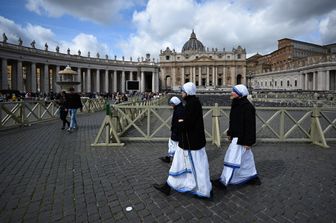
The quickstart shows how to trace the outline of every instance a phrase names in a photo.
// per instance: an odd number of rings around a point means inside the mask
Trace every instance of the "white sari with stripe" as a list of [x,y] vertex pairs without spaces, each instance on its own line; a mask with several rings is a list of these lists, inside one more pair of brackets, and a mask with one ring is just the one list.
[[209,198],[212,187],[210,180],[209,167],[208,160],[205,148],[203,148],[200,150],[184,150],[177,146],[175,153],[173,161],[171,167],[169,171],[169,175],[167,181],[171,188],[179,192],[189,192],[196,195]]
[[178,141],[175,141],[170,138],[169,137],[168,146],[168,156],[173,157],[175,153],[176,149],[178,146]]
[[256,177],[257,177],[257,173],[254,160],[253,154],[251,149],[247,150],[242,146],[237,144],[238,138],[233,138],[231,143],[225,155],[224,160],[224,167],[220,179],[223,184],[226,185],[232,184],[235,185],[243,184]]

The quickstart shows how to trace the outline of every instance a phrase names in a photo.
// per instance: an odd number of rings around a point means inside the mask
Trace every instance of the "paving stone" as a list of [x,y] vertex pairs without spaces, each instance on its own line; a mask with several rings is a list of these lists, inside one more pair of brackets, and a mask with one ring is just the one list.
[[[167,153],[167,142],[157,143],[136,142],[128,143],[122,148],[110,148],[106,147],[96,148],[90,146],[94,139],[104,117],[104,113],[93,113],[79,116],[78,121],[82,128],[72,134],[65,134],[59,128],[60,120],[33,125],[29,127],[0,131],[0,222],[151,222],[295,222],[333,222],[336,217],[336,196],[335,192],[336,174],[335,168],[336,144],[329,143],[331,149],[321,149],[315,145],[299,143],[258,143],[253,149],[257,169],[263,184],[259,186],[229,187],[225,193],[214,189],[214,200],[210,202],[185,194],[174,192],[167,197],[153,188],[151,184],[165,182],[170,167],[157,158]],[[209,160],[211,176],[219,176],[223,167],[223,158],[228,145],[224,143],[219,150],[208,142],[206,149]],[[129,206],[134,207],[130,213],[124,209]]]

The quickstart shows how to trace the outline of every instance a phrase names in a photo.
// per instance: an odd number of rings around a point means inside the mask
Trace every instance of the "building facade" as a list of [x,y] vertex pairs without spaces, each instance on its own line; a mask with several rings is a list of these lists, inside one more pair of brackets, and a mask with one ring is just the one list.
[[209,89],[228,88],[236,84],[246,83],[246,50],[239,46],[229,51],[214,49],[205,48],[203,44],[196,38],[196,34],[192,31],[190,38],[184,45],[180,53],[176,52],[168,47],[160,52],[160,85],[162,89],[178,90],[185,83],[191,81],[195,83],[198,89]]
[[255,89],[289,90],[327,91],[336,91],[336,44],[325,45],[323,46],[305,42],[285,38],[278,41],[278,50],[264,56],[257,54],[247,59],[247,69],[248,85]]
[[122,59],[117,61],[116,55],[114,59],[109,59],[107,55],[103,58],[100,58],[98,53],[95,58],[89,56],[82,56],[79,50],[77,54],[71,54],[69,48],[66,54],[59,52],[58,46],[55,51],[50,51],[46,45],[45,49],[37,49],[33,43],[30,47],[23,46],[21,41],[18,45],[9,43],[4,39],[0,44],[0,58],[1,62],[0,85],[0,89],[9,89],[18,90],[21,92],[38,92],[42,93],[55,92],[59,92],[60,88],[56,83],[60,79],[58,72],[63,69],[68,65],[79,74],[74,77],[81,83],[76,90],[80,92],[97,92],[101,93],[118,92],[126,92],[126,84],[127,80],[139,80],[140,92],[148,91],[159,92],[159,68],[158,64],[150,60],[150,56],[146,54],[146,58],[136,61]]

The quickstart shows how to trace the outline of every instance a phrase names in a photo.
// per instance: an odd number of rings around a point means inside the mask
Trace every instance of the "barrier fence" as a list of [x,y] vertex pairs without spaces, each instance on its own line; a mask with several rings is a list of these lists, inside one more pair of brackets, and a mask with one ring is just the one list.
[[[327,141],[336,141],[336,108],[330,108],[318,107],[256,107],[256,115],[257,141],[264,142],[311,142],[325,148],[328,148]],[[160,101],[154,101],[123,105],[111,105],[111,114],[107,114],[92,146],[120,146],[129,141],[167,141],[170,136],[170,132],[172,113],[172,109],[168,106],[160,105]],[[206,139],[219,147],[221,143],[227,140],[226,133],[229,126],[229,119],[230,107],[216,106],[203,106],[203,115]],[[166,98],[162,100],[166,103]]]
[[[0,129],[3,129],[28,125],[44,121],[52,120],[58,118],[59,118],[59,105],[54,101],[34,101],[26,100],[28,101],[8,102],[0,102]],[[105,106],[105,99],[99,99],[81,98],[83,106],[82,112],[93,112],[100,111],[104,110]]]

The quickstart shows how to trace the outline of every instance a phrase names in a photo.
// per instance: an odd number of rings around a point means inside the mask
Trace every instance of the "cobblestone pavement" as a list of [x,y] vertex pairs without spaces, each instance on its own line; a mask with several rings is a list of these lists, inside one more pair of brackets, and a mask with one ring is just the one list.
[[[104,113],[96,113],[79,116],[80,129],[70,134],[61,130],[60,121],[37,124],[29,127],[8,130],[0,132],[0,222],[208,222],[327,222],[336,222],[336,144],[331,144],[331,149],[325,149],[309,144],[285,144],[259,143],[253,149],[257,166],[262,182],[260,186],[231,187],[225,192],[214,189],[214,201],[202,200],[189,195],[174,192],[168,197],[155,190],[151,184],[165,182],[170,165],[163,163],[157,158],[167,153],[167,143],[128,143],[122,148],[96,148],[90,147],[104,117]],[[223,157],[227,144],[218,149],[208,143],[206,147],[210,166],[210,173],[214,179],[220,175],[223,163]],[[132,211],[125,211],[128,206],[133,207]]]

